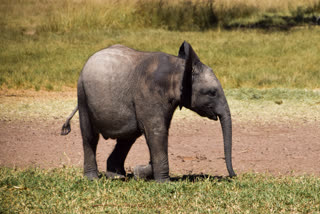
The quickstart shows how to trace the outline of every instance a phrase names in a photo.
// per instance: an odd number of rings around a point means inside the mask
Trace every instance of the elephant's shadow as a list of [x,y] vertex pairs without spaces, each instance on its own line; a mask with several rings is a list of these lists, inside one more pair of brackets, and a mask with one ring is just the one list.
[[[170,182],[177,182],[182,181],[197,182],[206,180],[213,181],[231,181],[231,178],[228,176],[214,176],[206,174],[188,174],[186,175],[181,175],[173,176],[170,178]],[[127,181],[134,179],[136,179],[133,173],[128,173],[125,178],[120,179],[120,180]],[[155,181],[151,178],[147,178],[149,179],[144,179],[142,180],[149,181]],[[100,176],[105,176],[105,174],[104,174]]]
[[230,180],[230,178],[228,177],[218,176],[214,176],[206,174],[190,174],[186,175],[176,176],[170,178],[170,181],[174,182],[183,181],[195,182],[207,180],[212,181],[223,181]]

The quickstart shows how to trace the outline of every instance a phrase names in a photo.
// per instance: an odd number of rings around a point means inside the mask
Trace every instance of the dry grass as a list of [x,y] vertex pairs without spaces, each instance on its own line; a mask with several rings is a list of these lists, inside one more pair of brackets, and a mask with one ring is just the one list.
[[[320,0],[266,0],[262,1],[256,0],[214,0],[216,1],[204,0],[198,1],[194,0],[186,1],[176,0],[172,1],[164,0],[131,0],[65,0],[61,1],[43,0],[2,0],[0,4],[0,11],[2,15],[2,19],[0,23],[7,28],[17,28],[28,34],[32,34],[36,31],[51,32],[66,32],[76,30],[122,29],[127,28],[134,29],[148,27],[170,27],[170,22],[180,21],[182,23],[187,23],[191,22],[192,24],[181,29],[184,30],[194,30],[199,29],[193,24],[203,25],[203,22],[211,21],[212,23],[205,27],[211,27],[215,25],[219,22],[227,25],[239,18],[251,17],[257,21],[266,13],[281,14],[290,14],[295,13],[299,10],[303,13],[309,13],[320,12]],[[206,12],[211,2],[213,2],[212,6],[213,14]],[[183,18],[179,12],[180,10],[188,12]],[[165,21],[168,15],[174,20]],[[206,16],[210,16],[212,15],[216,16],[213,20]],[[174,30],[180,30],[176,26]],[[199,16],[204,16],[199,20]],[[155,22],[150,24],[152,20]]]

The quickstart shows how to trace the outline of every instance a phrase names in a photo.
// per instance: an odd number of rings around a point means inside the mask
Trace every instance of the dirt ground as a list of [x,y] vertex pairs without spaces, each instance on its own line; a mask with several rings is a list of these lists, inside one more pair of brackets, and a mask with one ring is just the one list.
[[[318,122],[305,123],[297,121],[276,124],[272,123],[237,121],[233,123],[233,163],[236,173],[255,172],[277,174],[292,174],[296,175],[309,174],[320,175],[320,131]],[[37,166],[43,168],[60,167],[72,165],[82,167],[83,161],[82,144],[78,120],[72,121],[72,132],[66,136],[60,136],[60,130],[64,120],[59,118],[41,121],[24,121],[20,120],[8,121],[0,120],[0,166],[20,167]],[[227,175],[224,158],[221,128],[219,122],[204,120],[187,120],[179,119],[172,122],[169,139],[169,155],[170,173],[187,175],[192,174],[209,174],[215,176]],[[149,153],[144,138],[140,137],[133,146],[126,160],[125,167],[129,173],[135,165],[148,163]],[[105,140],[101,137],[98,146],[97,159],[100,172],[106,170],[106,160],[116,142],[112,140]]]

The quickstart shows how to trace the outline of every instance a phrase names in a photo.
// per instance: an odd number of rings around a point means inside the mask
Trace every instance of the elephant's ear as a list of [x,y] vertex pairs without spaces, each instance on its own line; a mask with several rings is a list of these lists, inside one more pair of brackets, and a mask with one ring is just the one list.
[[192,93],[192,76],[193,66],[199,62],[200,61],[198,57],[192,48],[190,44],[185,41],[184,41],[181,46],[179,50],[179,54],[178,57],[185,59],[185,67],[181,88],[180,105],[179,105],[181,110],[182,106],[187,107],[187,108],[191,107]]

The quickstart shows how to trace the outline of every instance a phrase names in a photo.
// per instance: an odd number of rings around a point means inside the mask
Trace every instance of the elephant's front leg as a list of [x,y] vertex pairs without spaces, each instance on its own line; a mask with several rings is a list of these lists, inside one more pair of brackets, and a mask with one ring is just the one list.
[[147,128],[145,134],[150,153],[151,164],[153,173],[153,176],[156,181],[161,182],[169,181],[170,180],[169,173],[168,152],[168,129],[164,127],[155,127],[157,128],[151,127],[153,128]]

